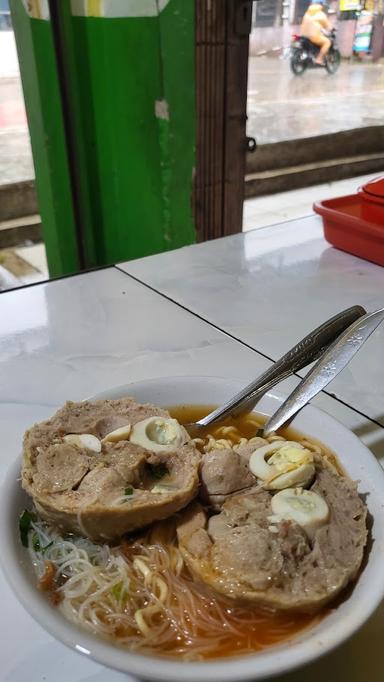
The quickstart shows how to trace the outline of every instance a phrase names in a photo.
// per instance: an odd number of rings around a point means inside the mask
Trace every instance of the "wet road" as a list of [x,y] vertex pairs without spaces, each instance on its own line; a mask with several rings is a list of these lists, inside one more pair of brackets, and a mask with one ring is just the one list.
[[247,134],[255,136],[259,144],[313,136],[361,127],[384,125],[384,63],[354,63],[342,62],[339,71],[331,77],[325,70],[310,70],[300,77],[295,76],[291,73],[288,59],[269,57],[250,57],[249,64],[248,93],[248,113]]
[[[248,134],[255,136],[260,144],[288,139],[294,139],[359,127],[384,124],[384,64],[351,64],[343,62],[337,74],[331,76],[321,70],[310,70],[301,77],[296,77],[291,74],[288,60],[268,57],[251,57],[249,62],[248,103]],[[0,185],[33,178],[34,173],[20,79],[16,78],[0,78]]]

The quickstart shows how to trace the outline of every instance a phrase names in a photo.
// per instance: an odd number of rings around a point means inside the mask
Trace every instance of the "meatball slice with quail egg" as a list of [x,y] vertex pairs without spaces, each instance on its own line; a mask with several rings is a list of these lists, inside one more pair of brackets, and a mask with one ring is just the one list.
[[35,425],[26,432],[24,439],[22,475],[23,487],[32,498],[37,510],[42,517],[67,532],[79,533],[98,541],[116,540],[125,533],[168,517],[188,504],[196,495],[199,482],[198,474],[201,455],[186,431],[167,411],[153,405],[137,403],[132,397],[116,400],[69,402],[50,419]]

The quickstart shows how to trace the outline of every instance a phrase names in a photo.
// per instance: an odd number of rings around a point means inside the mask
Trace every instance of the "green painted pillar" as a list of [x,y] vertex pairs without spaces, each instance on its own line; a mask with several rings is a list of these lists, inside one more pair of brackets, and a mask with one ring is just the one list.
[[[51,273],[58,274],[74,271],[79,265],[79,239],[85,268],[148,255],[195,242],[195,231],[192,216],[192,182],[195,157],[194,0],[63,0],[56,4],[56,17],[50,17],[47,2],[13,0],[12,12],[21,63],[21,69],[31,134],[39,199]],[[64,178],[66,217],[59,212],[51,216],[62,188],[46,183],[46,176]],[[38,90],[29,68],[23,68],[23,61],[32,58],[40,78]],[[51,154],[41,152],[49,120],[53,139],[47,142]],[[51,50],[37,48],[37,35],[46,34]],[[47,70],[55,84],[44,92]],[[57,258],[65,246],[73,258]],[[53,44],[61,62],[62,74],[58,73]],[[40,115],[37,124],[33,117],[34,109]],[[59,139],[61,154],[56,152]]]
[[66,145],[52,31],[48,16],[48,8],[46,2],[39,5],[35,2],[30,2],[30,15],[26,9],[27,3],[20,0],[11,0],[10,6],[16,39],[34,163],[39,209],[42,217],[43,233],[51,277],[78,270],[80,266],[72,202],[72,193],[68,169]]

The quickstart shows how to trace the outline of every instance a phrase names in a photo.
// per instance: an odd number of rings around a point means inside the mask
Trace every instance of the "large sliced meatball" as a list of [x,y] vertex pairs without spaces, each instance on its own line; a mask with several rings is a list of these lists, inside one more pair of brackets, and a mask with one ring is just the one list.
[[[128,423],[131,427],[150,417],[170,418],[169,412],[151,405],[140,405],[130,398],[117,400],[89,401],[78,403],[69,402],[49,420],[35,425],[24,436],[22,485],[31,496],[40,515],[63,530],[81,534],[100,541],[117,539],[127,532],[168,517],[188,504],[197,494],[200,455],[186,431],[180,426],[181,439],[176,449],[165,452],[157,452],[129,440],[130,435],[123,435]],[[122,429],[123,437],[118,441],[104,440],[117,429]],[[75,437],[90,435],[89,445],[97,444],[96,450],[87,446],[87,440]]]
[[200,497],[203,502],[215,509],[220,509],[225,500],[234,494],[250,489],[258,484],[258,480],[252,473],[249,468],[249,461],[251,454],[259,447],[268,443],[262,438],[254,438],[252,444],[245,444],[235,448],[214,449],[203,455],[201,465],[200,475],[201,479]]
[[262,489],[233,496],[225,501],[220,513],[209,517],[199,504],[194,503],[182,514],[178,529],[179,547],[189,567],[197,577],[231,599],[246,600],[271,609],[316,612],[337,595],[356,576],[361,564],[367,536],[366,523],[366,508],[359,496],[355,484],[326,464],[320,466],[318,461],[316,480],[310,489],[325,500],[329,508],[329,518],[326,524],[317,529],[313,537],[309,537],[301,526],[289,519],[273,523],[272,494]]

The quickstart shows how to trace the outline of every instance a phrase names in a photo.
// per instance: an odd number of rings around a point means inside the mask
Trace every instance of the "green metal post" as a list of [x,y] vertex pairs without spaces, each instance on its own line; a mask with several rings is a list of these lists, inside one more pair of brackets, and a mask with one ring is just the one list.
[[[62,130],[62,106],[71,122],[72,147],[75,151],[77,207],[81,226],[86,266],[100,265],[147,255],[195,242],[191,200],[195,154],[194,59],[194,0],[178,0],[62,0],[56,6],[59,13],[60,42],[65,73],[67,95],[63,103],[62,93],[55,92],[56,126]],[[45,60],[34,45],[27,44],[20,28],[22,22],[45,24],[45,32],[50,35],[50,22],[27,17],[20,0],[13,0],[18,6],[18,15],[14,14],[21,54],[31,50],[41,70],[46,68]],[[57,241],[62,241],[63,225],[48,223],[44,209],[51,197],[39,198],[46,233],[55,232]],[[31,125],[34,155],[38,154],[41,140]],[[35,85],[27,71],[23,78],[24,89],[34,90]],[[45,101],[38,101],[43,113],[46,107]],[[36,163],[37,181],[42,171]],[[36,0],[40,7],[43,0]]]
[[35,7],[31,9],[32,16],[28,15],[22,0],[11,0],[10,5],[17,46],[35,169],[39,209],[42,216],[43,233],[51,276],[77,271],[79,267],[77,243],[73,212],[71,188],[68,170],[67,150],[63,124],[60,94],[51,26],[49,21],[40,18],[40,8]]

